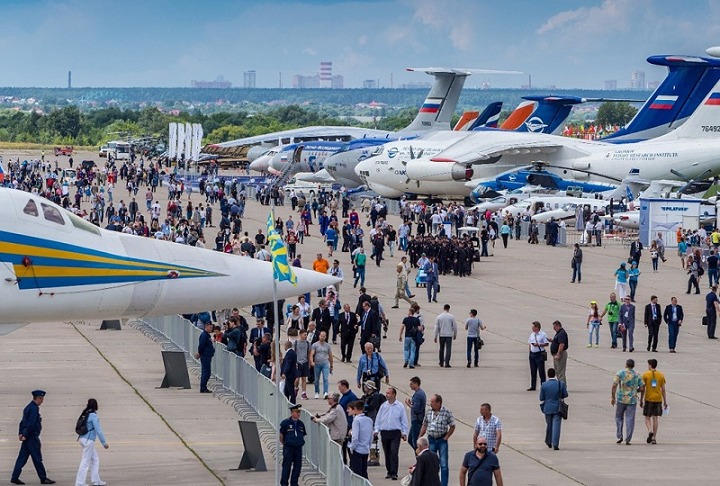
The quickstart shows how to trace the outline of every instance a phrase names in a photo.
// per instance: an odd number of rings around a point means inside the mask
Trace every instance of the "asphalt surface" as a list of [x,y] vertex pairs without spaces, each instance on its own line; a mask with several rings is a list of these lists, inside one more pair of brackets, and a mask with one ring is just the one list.
[[[586,318],[590,300],[605,304],[614,285],[613,271],[627,258],[628,248],[618,241],[606,240],[606,246],[585,248],[582,284],[570,284],[570,248],[552,247],[511,240],[507,250],[498,242],[492,256],[475,265],[472,277],[442,276],[439,303],[428,303],[422,288],[416,292],[428,330],[417,370],[403,369],[402,346],[398,339],[398,324],[407,313],[404,305],[392,310],[396,268],[401,252],[392,258],[386,250],[381,268],[368,261],[366,285],[370,294],[379,296],[392,323],[382,353],[390,368],[392,384],[398,387],[401,400],[410,394],[409,378],[419,376],[428,395],[439,392],[458,423],[450,442],[450,484],[455,484],[463,454],[472,448],[472,431],[481,403],[488,402],[503,423],[503,443],[498,456],[506,485],[597,485],[651,481],[655,484],[716,484],[714,459],[720,443],[715,432],[720,424],[720,395],[714,376],[719,368],[718,341],[709,341],[701,324],[707,280],[700,296],[685,294],[687,278],[672,250],[658,273],[652,273],[648,255],[643,256],[637,296],[636,350],[633,354],[610,348],[608,324],[602,325],[600,348],[587,348]],[[8,478],[19,446],[16,436],[17,424],[34,388],[43,388],[49,393],[41,410],[44,419],[43,450],[48,474],[60,484],[72,484],[81,453],[73,426],[88,397],[99,400],[99,414],[111,449],[100,451],[101,475],[108,484],[274,484],[273,457],[266,451],[267,473],[231,472],[241,459],[242,447],[234,409],[214,396],[197,394],[198,374],[191,374],[192,390],[159,390],[163,374],[160,345],[128,325],[121,331],[98,331],[99,322],[32,324],[0,337],[0,360],[5,371],[0,376],[0,475]],[[553,335],[551,323],[558,318],[564,325],[570,338],[568,369],[570,417],[563,425],[559,451],[549,450],[544,443],[544,417],[538,408],[538,392],[530,392],[527,344],[531,322],[538,319],[549,336]],[[647,358],[656,358],[667,379],[669,413],[661,418],[657,446],[644,443],[647,434],[640,411],[637,416],[633,445],[615,444],[614,408],[609,403],[613,375],[632,356],[639,372],[647,368]],[[659,353],[645,352],[646,332],[641,322],[642,310],[652,293],[658,295],[663,308],[675,294],[687,315],[680,332],[676,354],[668,354],[666,325],[661,326]],[[461,326],[453,346],[452,369],[438,367],[436,346],[432,341],[434,320],[447,302]],[[476,308],[486,327],[479,368],[466,369],[464,321],[470,308]],[[269,207],[249,202],[243,228],[251,234],[264,227]],[[318,251],[326,252],[315,225],[299,251],[307,268]],[[352,364],[336,362],[332,382],[344,378],[355,384],[357,346]],[[401,474],[413,463],[413,451],[403,442],[400,455]],[[341,300],[355,305],[357,292],[348,281],[341,287]],[[373,484],[398,484],[384,479],[385,467],[369,468]],[[348,253],[335,253],[348,279],[352,273]],[[327,406],[324,400],[301,401],[310,411],[323,411]],[[21,477],[30,485],[36,478],[30,463]],[[275,214],[287,218],[290,207],[280,207]],[[127,193],[116,189],[116,202]],[[208,242],[215,237],[210,228]]]

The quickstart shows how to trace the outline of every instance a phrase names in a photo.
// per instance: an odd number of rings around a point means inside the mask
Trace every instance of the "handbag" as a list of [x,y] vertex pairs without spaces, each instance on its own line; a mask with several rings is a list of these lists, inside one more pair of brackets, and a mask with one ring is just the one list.
[[541,357],[543,361],[547,361],[548,357],[548,354],[546,350],[542,350],[541,353]]
[[412,474],[407,474],[409,475],[404,476],[400,482],[400,485],[403,486],[410,486],[412,483],[413,478]]
[[477,345],[479,349],[482,349],[483,345],[484,347],[484,342],[482,338],[478,337],[477,340]]
[[568,416],[568,411],[569,407],[568,405],[561,396],[561,390],[562,386],[558,380],[559,386],[558,390],[559,412],[560,416],[561,414],[562,419],[567,420]]

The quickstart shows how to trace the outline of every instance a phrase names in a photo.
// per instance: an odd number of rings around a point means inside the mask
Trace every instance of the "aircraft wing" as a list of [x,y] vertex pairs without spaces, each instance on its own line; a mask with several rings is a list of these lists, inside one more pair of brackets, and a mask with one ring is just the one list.
[[558,140],[541,138],[536,136],[529,137],[516,136],[512,137],[500,137],[475,143],[470,139],[457,142],[431,159],[434,162],[451,162],[465,164],[482,164],[495,163],[502,155],[510,155],[536,153],[551,153],[555,152],[564,146]]
[[242,149],[246,149],[251,146],[263,144],[270,146],[281,145],[296,142],[314,140],[348,140],[366,137],[384,137],[389,133],[385,131],[368,129],[356,127],[324,126],[314,126],[274,132],[263,135],[253,136],[216,144],[208,144],[201,150],[205,153],[227,155],[237,155]]

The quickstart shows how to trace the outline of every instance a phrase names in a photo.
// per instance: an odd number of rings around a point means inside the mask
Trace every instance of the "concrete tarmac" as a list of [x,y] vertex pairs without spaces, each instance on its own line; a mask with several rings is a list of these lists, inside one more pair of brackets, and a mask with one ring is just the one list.
[[[406,314],[405,304],[394,310],[395,266],[402,252],[391,258],[387,250],[381,268],[368,260],[366,285],[370,294],[379,296],[392,323],[382,350],[401,400],[410,395],[409,378],[419,376],[428,395],[439,392],[458,424],[450,443],[450,484],[456,484],[462,456],[472,448],[472,431],[481,403],[488,402],[503,424],[503,442],[499,455],[505,485],[595,485],[647,481],[660,485],[684,483],[716,484],[714,461],[720,442],[714,432],[720,424],[720,393],[713,377],[719,367],[718,342],[708,340],[701,323],[708,280],[703,278],[702,295],[685,295],[687,277],[672,249],[667,250],[668,261],[654,274],[647,254],[641,259],[634,354],[611,348],[607,323],[601,327],[600,348],[586,348],[588,338],[585,324],[591,299],[604,306],[614,285],[613,272],[628,256],[628,247],[610,240],[602,247],[584,247],[583,284],[570,284],[571,249],[511,240],[506,250],[498,240],[492,256],[475,265],[472,277],[442,276],[439,303],[428,303],[424,289],[417,289],[415,300],[420,303],[427,329],[418,369],[403,369],[402,346],[398,339],[398,324]],[[100,451],[102,478],[112,484],[274,484],[274,473],[228,472],[239,463],[242,449],[235,410],[212,396],[197,393],[197,375],[190,375],[194,390],[157,390],[163,376],[160,345],[127,326],[121,332],[97,331],[98,323],[31,324],[0,338],[0,357],[6,372],[1,374],[0,419],[0,475],[9,473],[19,446],[15,435],[22,410],[34,388],[45,388],[43,447],[48,475],[62,484],[72,484],[81,453],[73,432],[74,422],[87,399],[95,396],[110,449]],[[554,319],[562,321],[570,339],[568,370],[570,418],[564,422],[559,451],[549,450],[544,443],[544,417],[538,408],[538,392],[529,392],[528,340],[532,320],[539,320],[550,337]],[[637,371],[646,371],[648,358],[656,358],[667,379],[669,413],[661,418],[657,445],[649,445],[641,411],[637,412],[634,438],[630,446],[615,444],[614,408],[610,404],[613,373],[623,368],[627,358],[635,358]],[[463,324],[470,308],[476,308],[486,327],[479,368],[466,369],[464,329],[453,344],[452,369],[438,367],[437,345],[432,342],[434,320],[447,302],[458,321]],[[642,324],[643,307],[654,293],[664,308],[675,294],[687,315],[678,340],[677,354],[668,354],[666,325],[661,326],[659,353],[645,351],[647,334]],[[251,236],[264,226],[269,207],[249,202],[243,227]],[[313,224],[310,238],[297,247],[305,267],[309,267],[317,252],[328,253]],[[349,253],[336,253],[347,278],[341,289],[341,300],[355,306],[357,293],[352,287]],[[356,344],[352,364],[336,362],[330,391],[342,377],[354,384],[359,352]],[[414,461],[409,445],[401,444],[400,476]],[[369,469],[373,484],[390,484],[383,465]],[[301,401],[310,411],[325,411],[325,400]],[[36,476],[29,463],[22,477],[30,484]],[[290,207],[276,208],[276,216],[288,217]],[[211,227],[206,233],[209,247],[216,233]],[[274,458],[266,452],[265,460],[271,470]],[[115,201],[123,198],[116,189]],[[400,219],[389,218],[397,226]]]

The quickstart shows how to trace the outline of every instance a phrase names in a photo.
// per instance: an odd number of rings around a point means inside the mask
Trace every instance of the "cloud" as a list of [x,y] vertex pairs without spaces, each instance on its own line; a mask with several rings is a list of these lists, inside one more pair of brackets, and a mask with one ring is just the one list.
[[560,30],[573,32],[584,37],[592,33],[609,33],[615,30],[624,30],[636,20],[636,12],[645,10],[652,11],[652,7],[649,0],[603,0],[598,7],[583,7],[573,10],[564,11],[552,16],[536,31],[540,35]]
[[543,34],[545,33],[561,27],[573,21],[585,17],[589,9],[583,8],[572,11],[565,11],[555,15],[546,21],[537,31],[538,34]]
[[367,44],[368,40],[368,36],[364,34],[362,34],[358,39],[358,45],[363,46]]
[[315,49],[308,47],[304,48],[303,48],[301,52],[306,55],[312,56],[316,56],[317,55],[317,51]]

